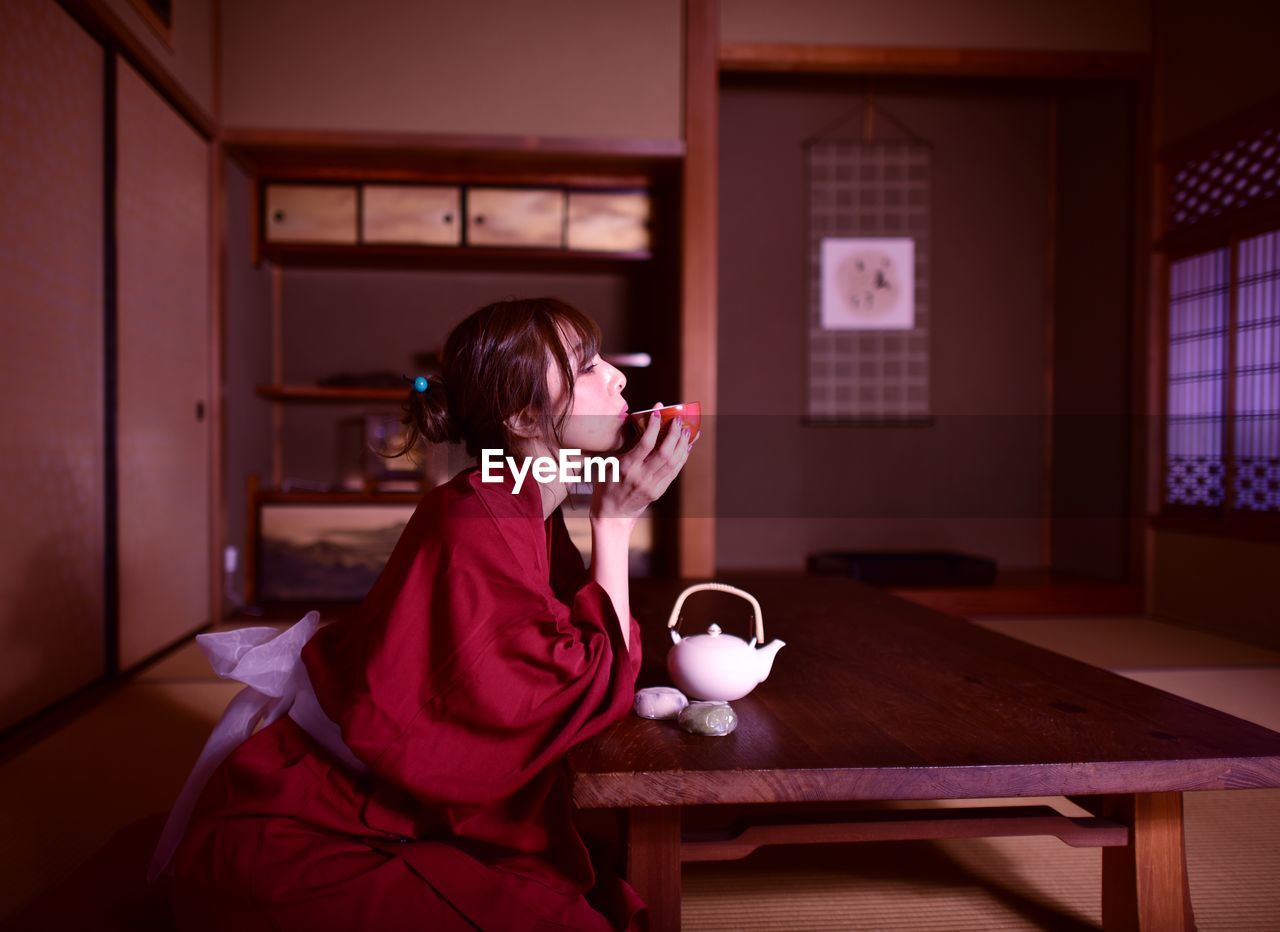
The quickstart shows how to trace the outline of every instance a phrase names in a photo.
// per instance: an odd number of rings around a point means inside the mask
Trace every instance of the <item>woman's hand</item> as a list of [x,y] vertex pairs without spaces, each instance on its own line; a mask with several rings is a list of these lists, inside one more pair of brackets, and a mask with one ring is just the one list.
[[630,649],[630,624],[628,566],[630,537],[638,518],[648,506],[665,492],[687,460],[691,445],[688,431],[679,416],[671,421],[660,441],[661,417],[655,410],[637,443],[627,452],[619,456],[619,480],[615,482],[597,482],[594,489],[591,516],[593,578],[609,595],[620,623],[624,644]]
[[655,409],[638,441],[628,452],[619,456],[619,481],[606,483],[596,482],[591,512],[591,517],[626,518],[634,522],[650,504],[662,495],[684,466],[691,448],[690,432],[679,416],[671,420],[660,440],[661,417]]

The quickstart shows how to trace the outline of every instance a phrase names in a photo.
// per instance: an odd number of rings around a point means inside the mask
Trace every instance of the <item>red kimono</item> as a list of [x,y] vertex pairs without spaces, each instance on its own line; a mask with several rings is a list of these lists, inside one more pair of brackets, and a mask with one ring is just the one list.
[[376,584],[354,616],[319,630],[301,652],[320,704],[369,773],[356,775],[286,715],[252,735],[219,766],[203,792],[174,860],[174,903],[182,929],[291,930],[503,930],[644,928],[643,903],[625,883],[602,869],[600,882],[573,823],[563,754],[628,713],[640,662],[640,633],[633,618],[628,652],[608,593],[590,579],[558,513],[544,523],[539,487],[531,480],[515,495],[510,484],[486,484],[470,469],[422,499]]

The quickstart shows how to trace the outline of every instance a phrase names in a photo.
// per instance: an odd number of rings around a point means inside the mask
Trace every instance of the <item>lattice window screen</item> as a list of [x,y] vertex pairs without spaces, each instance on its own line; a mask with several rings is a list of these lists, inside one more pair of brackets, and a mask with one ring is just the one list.
[[1238,284],[1235,345],[1234,482],[1232,508],[1260,512],[1280,512],[1280,232],[1270,232],[1238,243]]
[[1169,191],[1168,216],[1170,230],[1182,228],[1280,195],[1280,133],[1274,128],[1265,128],[1238,140],[1234,144],[1214,150],[1207,156],[1186,160],[1174,166]]
[[1229,280],[1229,250],[1219,249],[1170,264],[1170,306],[1167,415],[1166,500],[1170,504],[1216,506],[1223,502],[1223,443]]
[[[809,267],[807,419],[817,421],[926,419],[930,413],[929,353],[930,305],[929,291],[931,147],[918,140],[873,142],[817,138],[806,142]],[[828,237],[911,237],[915,244],[915,322],[912,330],[824,330],[821,321],[821,241]]]

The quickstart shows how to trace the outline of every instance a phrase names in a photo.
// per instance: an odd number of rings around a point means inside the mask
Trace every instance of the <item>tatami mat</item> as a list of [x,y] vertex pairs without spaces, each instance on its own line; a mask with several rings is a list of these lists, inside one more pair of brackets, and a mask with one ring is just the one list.
[[[684,872],[683,928],[688,932],[819,932],[823,930],[881,930],[885,932],[920,932],[924,930],[1095,930],[1101,922],[1101,849],[1074,849],[1052,838],[999,838],[917,843],[881,843],[764,849],[741,862],[687,865]],[[1280,790],[1187,793],[1184,798],[1189,881],[1198,928],[1204,932],[1263,932],[1280,929],[1280,885]]]
[[[135,675],[135,681],[155,681],[214,680],[218,679],[193,637],[193,639],[147,667]],[[278,630],[287,627],[287,623],[275,621],[258,621],[249,623],[226,624],[214,626],[211,631],[219,631],[247,627],[271,627]]]
[[[1223,711],[1280,732],[1280,667],[1243,669],[1123,670],[1116,671],[1146,684]],[[1275,828],[1280,833],[1280,824]]]
[[1139,617],[1054,617],[1012,618],[972,618],[982,626],[1058,652],[1090,664],[1110,669],[1130,669],[1184,667],[1215,668],[1261,666],[1280,667],[1280,652],[1235,641],[1206,632]]
[[186,682],[179,684],[141,683],[127,686],[79,718],[0,767],[0,798],[7,802],[0,810],[0,867],[0,918],[45,887],[63,878],[121,828],[145,816],[167,809],[183,784],[213,725],[240,685],[217,682]]

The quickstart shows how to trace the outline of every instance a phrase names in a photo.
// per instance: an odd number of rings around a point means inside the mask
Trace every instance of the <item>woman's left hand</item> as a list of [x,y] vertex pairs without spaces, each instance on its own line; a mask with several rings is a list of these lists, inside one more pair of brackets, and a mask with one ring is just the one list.
[[690,431],[679,416],[668,422],[670,426],[659,440],[663,420],[655,410],[639,440],[629,451],[619,456],[619,478],[617,482],[598,482],[595,487],[591,512],[592,517],[638,518],[649,505],[663,494],[686,463],[691,448]]

